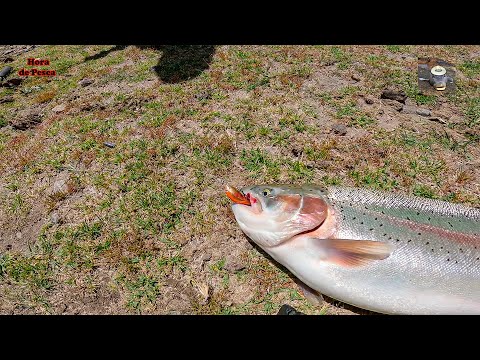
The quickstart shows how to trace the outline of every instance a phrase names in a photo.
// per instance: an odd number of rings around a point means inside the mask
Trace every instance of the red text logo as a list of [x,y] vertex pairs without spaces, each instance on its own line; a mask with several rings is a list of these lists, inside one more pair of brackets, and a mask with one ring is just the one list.
[[[56,70],[40,69],[33,68],[28,70],[24,68],[18,71],[18,75],[23,76],[56,76]],[[27,65],[30,66],[48,66],[50,65],[50,61],[46,59],[40,59],[28,58],[27,61]]]

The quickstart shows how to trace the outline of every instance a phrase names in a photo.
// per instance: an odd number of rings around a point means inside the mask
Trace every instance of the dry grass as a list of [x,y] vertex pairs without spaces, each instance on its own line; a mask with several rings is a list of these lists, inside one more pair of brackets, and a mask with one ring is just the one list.
[[51,90],[43,92],[36,96],[35,101],[35,102],[40,103],[45,103],[50,101],[55,97],[56,93],[56,91],[54,90]]

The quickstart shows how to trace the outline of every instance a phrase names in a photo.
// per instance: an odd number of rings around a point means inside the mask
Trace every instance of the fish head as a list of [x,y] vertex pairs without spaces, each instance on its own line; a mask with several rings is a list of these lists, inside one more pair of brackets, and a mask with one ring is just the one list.
[[239,225],[245,234],[261,247],[270,247],[278,245],[303,232],[309,231],[321,225],[327,217],[328,205],[324,198],[307,187],[299,187],[288,185],[257,185],[243,188],[239,191],[233,187],[226,185],[226,195],[233,201],[232,210]]

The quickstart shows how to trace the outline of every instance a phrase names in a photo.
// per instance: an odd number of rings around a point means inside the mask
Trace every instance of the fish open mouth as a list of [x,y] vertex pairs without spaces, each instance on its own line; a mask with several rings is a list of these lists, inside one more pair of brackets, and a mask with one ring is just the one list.
[[229,185],[226,185],[225,190],[227,197],[231,199],[234,203],[246,205],[250,206],[251,205],[249,193],[246,196],[234,187]]

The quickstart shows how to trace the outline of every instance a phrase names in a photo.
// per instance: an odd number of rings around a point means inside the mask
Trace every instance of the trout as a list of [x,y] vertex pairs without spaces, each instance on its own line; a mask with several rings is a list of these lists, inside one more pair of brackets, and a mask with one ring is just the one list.
[[247,236],[306,285],[322,294],[354,306],[376,312],[390,314],[480,314],[480,209],[443,201],[355,188],[333,186],[324,189],[314,186],[262,185],[242,188],[240,191],[231,186],[226,186],[226,194],[233,201],[232,210],[241,229]]

